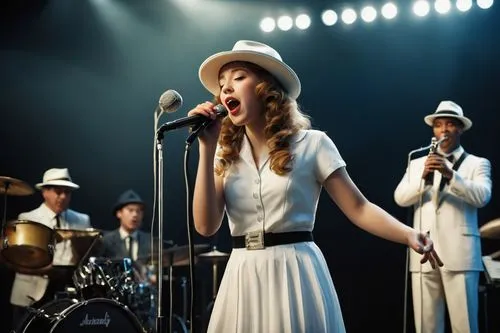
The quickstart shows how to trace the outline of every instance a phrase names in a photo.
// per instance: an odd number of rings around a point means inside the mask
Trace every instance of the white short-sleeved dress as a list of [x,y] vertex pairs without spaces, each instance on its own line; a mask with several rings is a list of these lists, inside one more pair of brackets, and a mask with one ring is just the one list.
[[[233,249],[224,274],[213,309],[208,329],[210,333],[330,333],[345,332],[340,305],[324,256],[313,241],[274,246],[259,250]],[[345,164],[332,140],[325,133],[314,130],[301,130],[293,137],[291,150],[294,156],[293,170],[285,176],[279,176],[270,170],[268,156],[262,156],[258,170],[252,157],[250,145],[246,137],[243,142],[239,161],[231,166],[224,179],[224,193],[231,236],[240,236],[252,231],[263,230],[267,232],[313,231],[316,210],[323,182],[331,173]]]

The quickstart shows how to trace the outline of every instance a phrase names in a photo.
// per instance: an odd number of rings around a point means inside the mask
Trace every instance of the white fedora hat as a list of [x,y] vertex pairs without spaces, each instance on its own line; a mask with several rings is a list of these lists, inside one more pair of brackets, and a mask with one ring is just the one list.
[[447,117],[459,119],[463,123],[464,127],[464,131],[470,129],[472,125],[472,121],[468,118],[464,116],[462,108],[459,105],[452,101],[447,100],[445,101],[441,101],[434,113],[426,116],[424,118],[425,123],[429,125],[429,126],[433,126],[433,122],[435,118],[443,117]]
[[220,90],[219,83],[219,73],[221,68],[228,63],[236,61],[249,62],[257,65],[265,69],[275,77],[283,87],[291,98],[295,99],[300,95],[301,87],[300,81],[297,75],[291,67],[284,63],[278,52],[269,46],[259,42],[247,40],[240,40],[235,43],[233,50],[216,53],[205,60],[201,65],[199,69],[199,77],[204,87],[214,95],[218,95]]
[[39,189],[46,186],[59,186],[68,187],[74,189],[78,189],[80,185],[73,183],[67,168],[53,168],[46,171],[43,176],[43,182],[35,185],[36,188]]

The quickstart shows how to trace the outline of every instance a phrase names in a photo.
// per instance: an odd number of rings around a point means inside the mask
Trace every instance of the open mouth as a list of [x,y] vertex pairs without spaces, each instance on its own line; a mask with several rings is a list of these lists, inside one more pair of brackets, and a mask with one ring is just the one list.
[[225,101],[225,103],[230,112],[231,111],[235,110],[240,104],[241,103],[237,100],[233,98],[227,98]]

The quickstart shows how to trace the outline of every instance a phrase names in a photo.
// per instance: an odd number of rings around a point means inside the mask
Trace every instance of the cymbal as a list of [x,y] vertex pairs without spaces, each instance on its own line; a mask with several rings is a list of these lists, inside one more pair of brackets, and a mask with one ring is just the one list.
[[29,185],[25,182],[21,180],[9,177],[4,176],[0,176],[0,194],[3,194],[15,196],[23,196],[30,195],[34,193],[34,189]]
[[[162,251],[163,261],[163,267],[178,266],[184,266],[189,264],[189,245],[178,246],[176,245]],[[195,255],[204,252],[210,248],[210,244],[196,244],[193,246]],[[140,262],[146,264],[151,262],[151,256],[147,256],[136,259]],[[153,262],[157,262],[156,258],[157,254],[155,253],[153,257],[154,258]]]
[[482,238],[495,239],[500,239],[500,218],[498,218],[488,222],[482,226],[481,226],[479,230]]
[[102,235],[102,234],[101,230],[96,229],[92,228],[80,229],[71,229],[55,228],[56,236],[57,241],[61,241],[66,240],[80,238],[94,238]]
[[198,257],[203,260],[206,261],[212,261],[210,262],[219,261],[224,261],[228,260],[229,256],[229,254],[224,252],[218,251],[215,247],[212,251],[204,253],[199,254]]
[[[173,240],[163,240],[163,245],[172,246],[175,244]],[[155,237],[153,240],[153,243],[156,249],[157,249],[158,244],[159,242],[159,238]],[[157,250],[156,251],[157,253]]]

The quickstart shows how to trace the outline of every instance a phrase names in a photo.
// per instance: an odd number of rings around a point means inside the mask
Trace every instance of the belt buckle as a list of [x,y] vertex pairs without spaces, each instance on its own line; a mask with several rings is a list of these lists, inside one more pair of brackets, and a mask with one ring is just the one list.
[[247,250],[256,250],[263,249],[265,248],[264,241],[264,233],[261,229],[261,231],[256,231],[247,233],[245,236],[245,246]]

